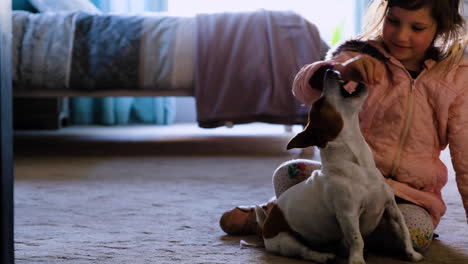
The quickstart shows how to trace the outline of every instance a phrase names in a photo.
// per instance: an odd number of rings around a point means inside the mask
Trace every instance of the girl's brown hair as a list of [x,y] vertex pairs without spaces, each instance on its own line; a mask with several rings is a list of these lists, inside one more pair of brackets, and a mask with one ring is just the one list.
[[463,16],[461,15],[463,6],[460,0],[374,0],[367,10],[364,20],[363,34],[359,35],[358,38],[363,40],[374,39],[382,39],[382,30],[384,19],[390,7],[399,7],[408,10],[415,10],[425,7],[429,7],[433,18],[437,24],[437,29],[432,49],[428,50],[429,56],[441,62],[439,65],[444,72],[447,72],[451,66],[456,64],[464,57],[467,41],[465,23]]

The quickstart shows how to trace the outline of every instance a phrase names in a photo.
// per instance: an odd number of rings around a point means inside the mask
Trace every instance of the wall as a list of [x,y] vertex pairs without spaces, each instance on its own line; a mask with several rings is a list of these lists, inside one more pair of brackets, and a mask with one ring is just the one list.
[[241,11],[261,9],[278,10],[289,10],[297,12],[313,23],[317,25],[320,30],[325,41],[329,42],[334,29],[342,23],[345,25],[343,26],[345,37],[353,36],[357,31],[355,23],[355,14],[356,2],[368,1],[366,0],[330,0],[326,1],[294,0],[283,1],[275,0],[241,0],[231,1],[209,0],[185,1],[187,0],[168,0],[168,10],[171,14],[186,16],[192,16],[198,13],[208,13],[228,11]]

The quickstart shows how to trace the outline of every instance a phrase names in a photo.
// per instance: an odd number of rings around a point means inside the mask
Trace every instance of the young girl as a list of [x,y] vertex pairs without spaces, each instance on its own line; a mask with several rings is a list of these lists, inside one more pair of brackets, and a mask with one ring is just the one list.
[[[328,55],[326,60],[304,66],[294,80],[293,93],[302,103],[311,104],[320,97],[323,75],[326,69],[333,69],[340,72],[347,91],[352,92],[357,82],[362,82],[369,87],[369,96],[360,114],[360,123],[362,132],[373,152],[376,164],[388,184],[392,187],[413,239],[415,250],[423,251],[428,247],[433,237],[433,233],[446,209],[440,190],[447,182],[447,168],[439,158],[441,151],[449,145],[452,161],[456,174],[456,179],[466,212],[468,212],[468,60],[464,59],[465,41],[464,19],[459,12],[461,8],[459,0],[374,0],[367,12],[365,33],[354,40],[345,42]],[[281,165],[274,173],[274,188],[277,196],[291,186],[307,178],[312,170],[320,168],[320,163],[307,160],[292,160]],[[228,234],[254,234],[257,229],[254,210],[250,207],[236,207],[223,215],[220,221],[221,227]],[[372,236],[389,241],[386,223],[381,223]]]

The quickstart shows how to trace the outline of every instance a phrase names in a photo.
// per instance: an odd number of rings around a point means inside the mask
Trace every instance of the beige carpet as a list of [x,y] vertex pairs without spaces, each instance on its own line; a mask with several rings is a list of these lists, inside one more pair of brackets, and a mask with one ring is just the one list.
[[[239,246],[241,238],[255,243],[255,237],[226,237],[217,224],[223,211],[237,205],[263,202],[273,194],[270,175],[277,164],[298,156],[298,151],[286,152],[283,148],[292,134],[283,133],[283,126],[254,124],[246,126],[237,126],[232,129],[199,129],[194,125],[176,125],[169,127],[138,127],[113,129],[99,128],[72,128],[55,132],[15,133],[15,245],[16,263],[98,263],[102,264],[133,263],[307,263],[303,261],[275,256],[265,252],[263,248],[246,248]],[[426,253],[423,263],[438,264],[468,264],[468,227],[452,175],[444,194],[449,208],[437,231],[440,236]],[[367,263],[407,263],[402,261],[370,254]]]

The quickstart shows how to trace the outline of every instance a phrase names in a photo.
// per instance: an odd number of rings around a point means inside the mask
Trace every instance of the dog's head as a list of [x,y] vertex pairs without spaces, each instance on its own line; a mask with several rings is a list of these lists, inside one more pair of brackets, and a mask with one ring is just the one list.
[[358,114],[368,94],[367,88],[361,83],[356,87],[356,92],[350,93],[343,88],[344,84],[339,73],[332,70],[327,70],[324,79],[324,85],[321,97],[313,104],[309,113],[308,122],[304,130],[295,136],[289,143],[286,149],[297,148],[305,148],[311,146],[317,146],[323,149],[329,141],[333,141],[340,133],[344,125],[344,120]]

